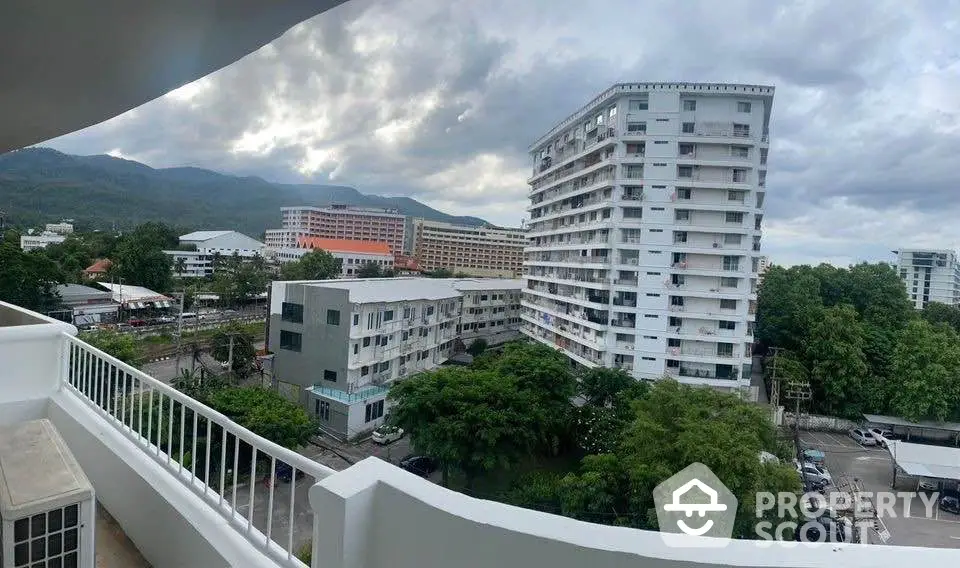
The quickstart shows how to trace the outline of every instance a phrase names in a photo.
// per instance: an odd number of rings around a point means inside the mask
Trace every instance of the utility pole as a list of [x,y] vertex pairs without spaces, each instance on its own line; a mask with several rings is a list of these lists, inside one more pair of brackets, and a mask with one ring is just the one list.
[[[800,379],[792,378],[788,380],[784,394],[787,399],[794,401],[795,405],[794,422],[794,440],[797,451],[797,459],[803,464],[803,458],[800,446],[799,428],[800,424],[800,405],[801,401],[809,401],[812,397],[810,381],[806,379]],[[804,490],[810,490],[806,486]]]
[[180,363],[181,355],[182,337],[183,315],[186,291],[185,287],[180,298],[177,328],[176,356],[175,373],[178,378],[180,375]]
[[227,366],[228,372],[232,370],[233,359],[235,334],[231,333],[229,336],[229,341]]
[[776,424],[776,417],[779,409],[780,397],[780,389],[779,378],[777,375],[777,365],[780,352],[783,348],[775,347],[769,348],[773,353],[773,367],[771,375],[771,390],[770,399],[773,410],[774,421]]

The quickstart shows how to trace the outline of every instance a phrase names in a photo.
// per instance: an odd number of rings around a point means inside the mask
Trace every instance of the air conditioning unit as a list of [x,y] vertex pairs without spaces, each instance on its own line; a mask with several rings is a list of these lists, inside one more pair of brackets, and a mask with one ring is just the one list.
[[34,566],[75,566],[81,568],[93,568],[95,560],[95,498],[93,488],[50,420],[42,419],[0,428],[0,567],[7,568]]

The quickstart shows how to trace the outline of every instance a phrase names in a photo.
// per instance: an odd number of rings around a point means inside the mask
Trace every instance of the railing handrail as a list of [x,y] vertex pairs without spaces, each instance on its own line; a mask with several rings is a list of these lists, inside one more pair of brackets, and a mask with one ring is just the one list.
[[[168,385],[148,375],[142,371],[71,335],[65,333],[61,334],[68,342],[76,344],[133,376],[147,385],[208,419],[218,422],[225,430],[259,450],[271,454],[297,469],[318,479],[322,479],[337,472],[333,469],[309,459],[294,451],[279,445],[243,427],[224,415]],[[61,382],[67,385],[67,377],[61,377]]]

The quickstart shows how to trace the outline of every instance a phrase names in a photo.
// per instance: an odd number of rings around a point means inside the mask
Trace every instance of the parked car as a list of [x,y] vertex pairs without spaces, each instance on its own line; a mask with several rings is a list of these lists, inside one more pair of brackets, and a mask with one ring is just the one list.
[[936,480],[925,478],[921,478],[918,483],[918,490],[922,492],[928,493],[937,492],[939,489],[939,484]]
[[939,505],[939,509],[960,515],[960,492],[953,490],[944,490],[944,491],[940,498]]
[[832,484],[832,477],[829,472],[825,467],[808,462],[802,464],[795,462],[797,470],[805,481],[811,482],[815,485],[822,485],[824,486]]
[[869,431],[876,440],[877,444],[885,448],[887,447],[889,441],[899,440],[900,437],[889,430],[885,430],[878,428],[871,428]]
[[157,322],[160,324],[166,324],[173,323],[177,321],[177,318],[176,318],[172,316],[166,315],[164,316],[160,316],[156,318]]
[[813,448],[808,448],[803,450],[802,454],[805,462],[814,463],[812,464],[823,465],[825,458],[825,454],[820,450]]
[[865,429],[852,429],[849,433],[850,437],[863,446],[874,446],[877,444],[877,440],[869,430]]
[[426,477],[438,469],[439,465],[436,459],[427,456],[419,455],[411,455],[400,461],[399,466],[400,468],[419,476]]
[[143,319],[129,319],[126,323],[132,327],[143,327],[148,325],[147,321]]
[[395,426],[383,425],[374,430],[372,435],[372,439],[375,443],[383,445],[391,443],[402,438],[404,434],[404,429]]

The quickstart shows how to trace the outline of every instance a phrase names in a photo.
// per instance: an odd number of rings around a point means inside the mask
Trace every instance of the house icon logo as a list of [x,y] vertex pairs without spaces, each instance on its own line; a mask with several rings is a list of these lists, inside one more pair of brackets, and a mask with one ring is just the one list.
[[[685,468],[656,487],[653,491],[660,533],[668,545],[680,547],[724,547],[732,536],[738,503],[736,498],[708,467],[700,463],[695,463]],[[715,538],[690,538],[703,536]]]

